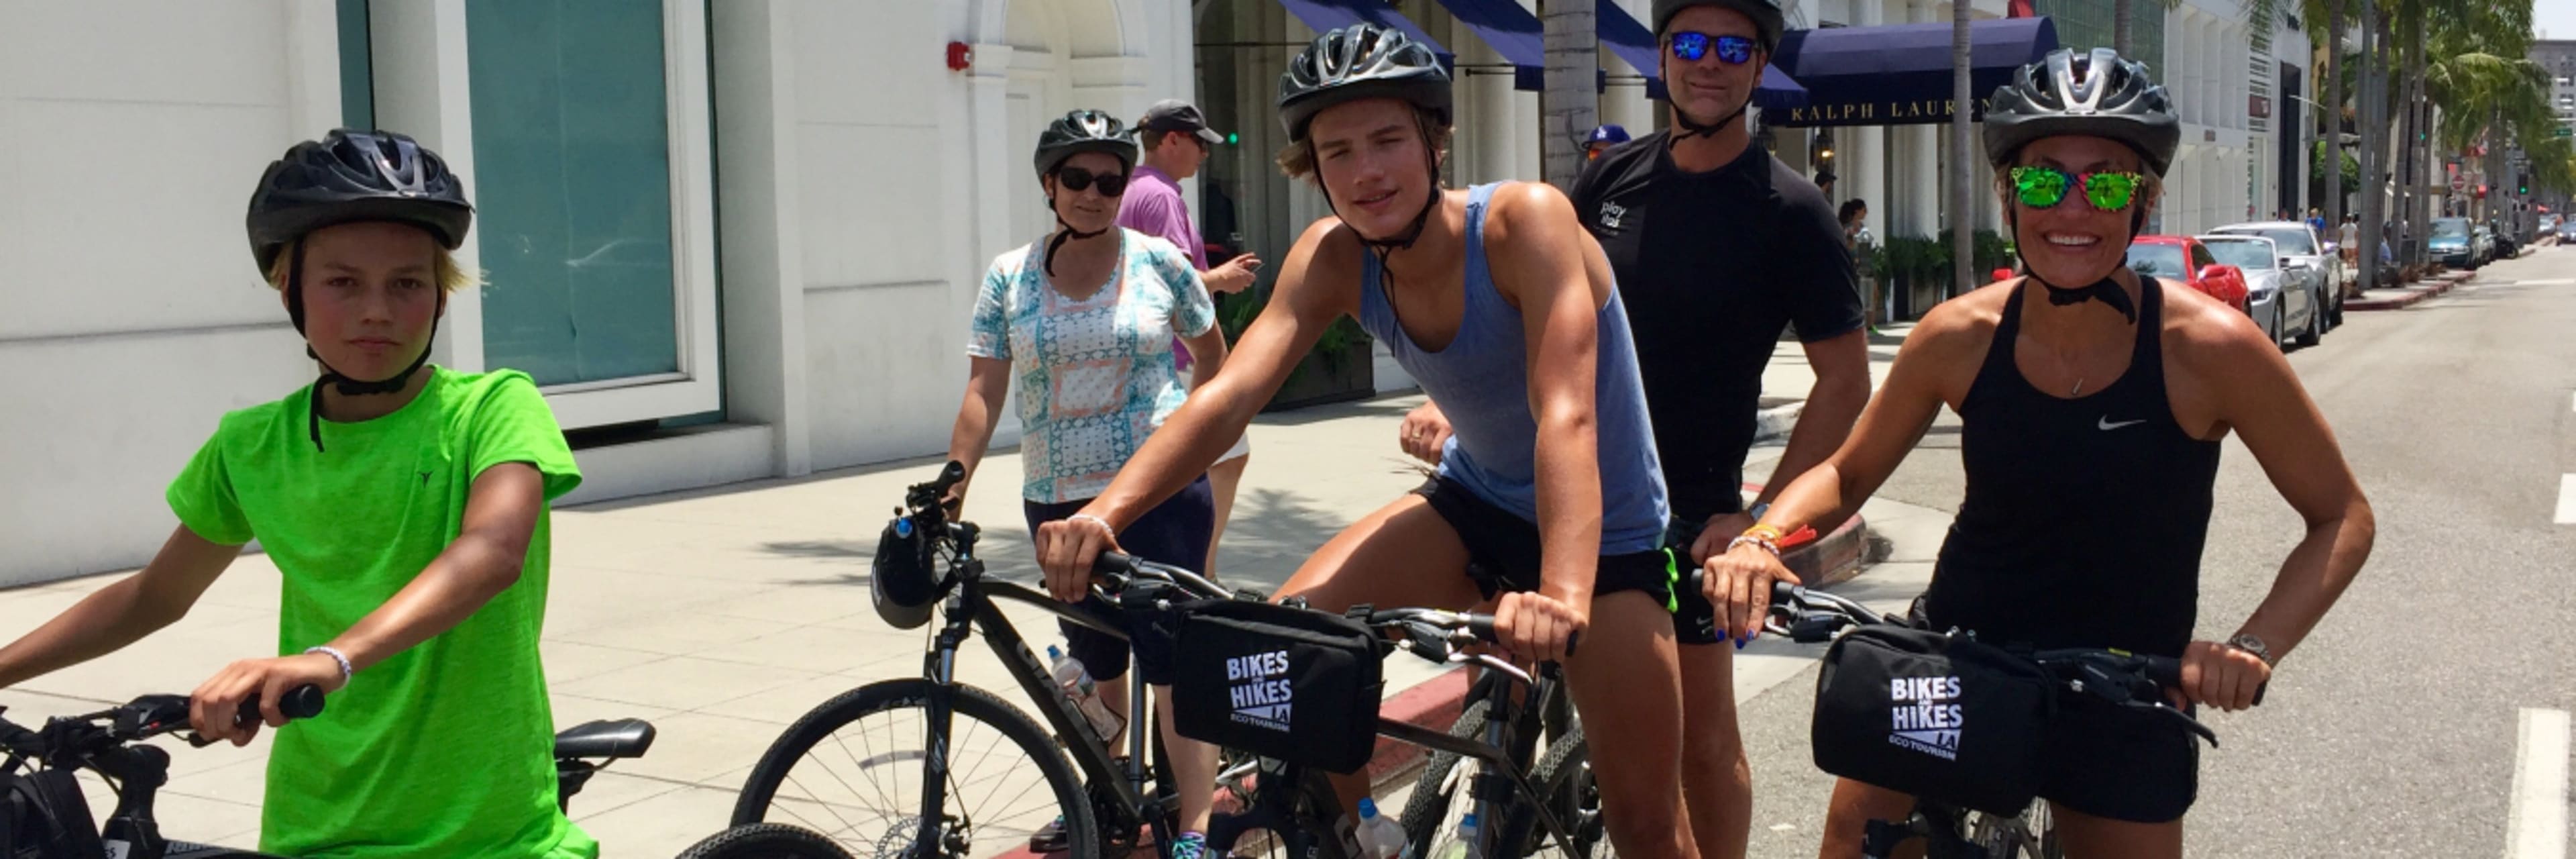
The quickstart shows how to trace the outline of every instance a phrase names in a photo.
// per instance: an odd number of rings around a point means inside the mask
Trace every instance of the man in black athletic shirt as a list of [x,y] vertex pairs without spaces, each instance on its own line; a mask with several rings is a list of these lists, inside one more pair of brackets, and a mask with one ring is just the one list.
[[[1844,442],[1870,393],[1868,353],[1853,269],[1835,209],[1816,186],[1754,144],[1744,114],[1784,23],[1776,0],[1658,0],[1653,7],[1673,127],[1617,146],[1588,164],[1571,194],[1578,213],[1607,255],[1629,316],[1673,514],[1672,547],[1696,566],[1755,523],[1742,498],[1744,460],[1755,437],[1763,372],[1785,327],[1794,326],[1816,378],[1789,445],[1756,500],[1754,510]],[[1677,591],[1676,633],[1681,649],[1685,688],[1685,796],[1703,857],[1743,856],[1751,808],[1750,777],[1736,722],[1731,657],[1709,603],[1700,593]],[[1425,459],[1436,459],[1446,428],[1436,405],[1425,404],[1404,422],[1403,448]]]

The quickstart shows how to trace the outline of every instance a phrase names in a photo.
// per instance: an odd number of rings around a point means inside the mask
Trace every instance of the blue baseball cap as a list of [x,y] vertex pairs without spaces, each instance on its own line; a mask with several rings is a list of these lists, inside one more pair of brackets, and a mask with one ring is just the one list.
[[1614,124],[1604,124],[1596,128],[1587,139],[1587,144],[1608,143],[1622,143],[1631,140],[1630,135],[1622,126]]

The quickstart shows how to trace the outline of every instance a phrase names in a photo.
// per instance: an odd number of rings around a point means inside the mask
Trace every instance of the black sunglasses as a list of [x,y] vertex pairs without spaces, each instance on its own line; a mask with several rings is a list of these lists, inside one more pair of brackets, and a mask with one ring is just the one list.
[[1129,181],[1127,176],[1121,173],[1095,174],[1082,168],[1064,167],[1055,173],[1061,187],[1069,193],[1077,193],[1092,187],[1096,181],[1101,196],[1112,198],[1120,197]]

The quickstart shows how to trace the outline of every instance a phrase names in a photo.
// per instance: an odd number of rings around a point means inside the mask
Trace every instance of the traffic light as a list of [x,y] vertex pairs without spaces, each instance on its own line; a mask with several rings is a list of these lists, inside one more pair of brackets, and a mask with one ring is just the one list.
[[1230,146],[1240,145],[1240,138],[1238,133],[1228,133],[1226,136],[1226,144]]

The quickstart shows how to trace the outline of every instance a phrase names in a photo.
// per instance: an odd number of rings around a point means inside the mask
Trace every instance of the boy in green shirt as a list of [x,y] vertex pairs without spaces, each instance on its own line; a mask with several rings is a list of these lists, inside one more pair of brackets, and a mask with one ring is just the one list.
[[263,726],[231,719],[241,701],[259,699],[266,727],[286,725],[274,704],[286,690],[312,683],[331,695],[324,714],[280,729],[270,757],[260,849],[303,857],[596,857],[599,846],[559,811],[552,755],[552,718],[538,652],[548,581],[548,503],[581,481],[551,410],[523,372],[467,374],[425,364],[447,293],[474,282],[450,257],[470,226],[471,208],[439,156],[399,133],[336,130],[321,140],[299,143],[268,168],[251,200],[247,222],[255,256],[323,370],[319,381],[280,400],[231,413],[167,490],[179,526],[145,569],[102,589],[0,652],[0,688],[106,654],[178,620],[251,539],[259,539],[284,577],[278,657],[237,660],[193,691],[192,725],[205,736],[246,745]]

